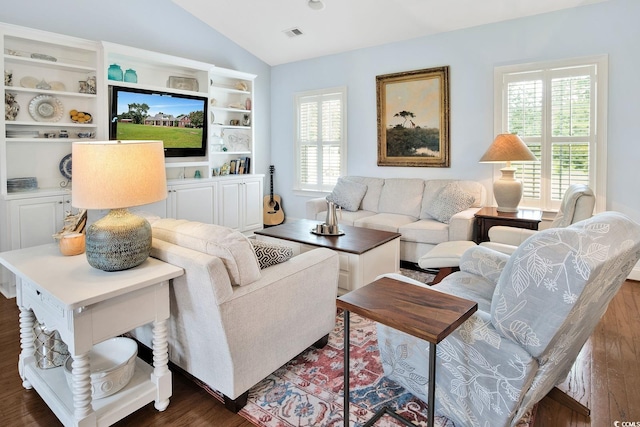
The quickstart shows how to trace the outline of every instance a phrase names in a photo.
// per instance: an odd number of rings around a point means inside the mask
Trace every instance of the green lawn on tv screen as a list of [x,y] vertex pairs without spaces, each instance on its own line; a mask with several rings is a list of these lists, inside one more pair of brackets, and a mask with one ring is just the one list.
[[154,126],[122,122],[118,123],[116,139],[121,140],[162,140],[165,148],[192,148],[201,146],[203,129],[201,128],[190,128],[168,127]]

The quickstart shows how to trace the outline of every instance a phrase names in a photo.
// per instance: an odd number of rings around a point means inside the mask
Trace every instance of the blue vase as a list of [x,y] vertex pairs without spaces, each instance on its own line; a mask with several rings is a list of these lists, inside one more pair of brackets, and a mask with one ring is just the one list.
[[111,64],[108,69],[108,79],[111,80],[119,81],[123,81],[123,72],[121,68],[118,64]]
[[125,73],[124,74],[124,81],[126,82],[133,83],[137,83],[137,75],[135,70],[131,69],[127,69]]

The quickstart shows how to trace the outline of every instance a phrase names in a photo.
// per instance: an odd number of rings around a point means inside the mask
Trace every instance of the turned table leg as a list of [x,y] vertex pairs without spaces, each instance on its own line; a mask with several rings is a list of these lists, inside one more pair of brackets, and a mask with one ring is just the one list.
[[25,378],[25,360],[34,356],[35,350],[33,329],[35,320],[34,312],[31,309],[20,306],[19,308],[20,312],[19,316],[20,332],[20,338],[21,352],[19,356],[18,366],[19,374],[23,381],[22,385],[26,389],[31,389],[32,387],[31,383]]
[[167,332],[167,320],[162,320],[154,321],[152,347],[153,345],[153,360],[154,370],[152,376],[152,381],[156,384],[157,392],[155,403],[155,408],[160,411],[164,411],[169,406],[169,399],[172,393],[172,384],[171,373],[168,368],[168,355]]
[[73,356],[72,357],[72,389],[74,405],[74,416],[76,420],[82,420],[88,417],[93,411],[91,404],[92,400],[92,394],[90,374],[90,364],[88,352]]

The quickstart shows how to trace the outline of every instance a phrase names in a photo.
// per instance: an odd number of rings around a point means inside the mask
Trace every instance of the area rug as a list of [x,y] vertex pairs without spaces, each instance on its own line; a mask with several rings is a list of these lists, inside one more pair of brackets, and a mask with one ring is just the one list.
[[[341,312],[337,315],[335,328],[330,335],[328,344],[322,349],[310,348],[263,380],[250,390],[247,405],[238,413],[257,427],[283,427],[287,426],[306,427],[316,426],[333,427],[343,426],[343,317]],[[418,426],[427,426],[427,408],[425,403],[415,397],[398,384],[384,377],[377,345],[375,323],[352,313],[351,317],[350,408],[350,426],[361,426],[374,415],[379,408],[387,406]],[[375,424],[380,427],[401,426],[399,422],[385,415]],[[436,416],[435,427],[455,427],[454,423],[444,418]],[[519,427],[533,427],[533,414],[520,421]],[[196,380],[201,387],[220,400],[222,396],[216,391]]]

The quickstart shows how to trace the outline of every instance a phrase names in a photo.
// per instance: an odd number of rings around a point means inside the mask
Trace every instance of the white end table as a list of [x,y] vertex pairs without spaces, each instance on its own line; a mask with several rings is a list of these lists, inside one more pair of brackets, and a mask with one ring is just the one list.
[[[16,275],[16,295],[20,313],[21,352],[18,367],[25,389],[34,388],[65,426],[109,426],[154,400],[156,409],[162,411],[167,408],[172,391],[171,374],[168,368],[167,337],[167,320],[169,316],[169,280],[184,274],[182,269],[152,258],[135,268],[118,272],[106,272],[95,269],[87,263],[85,255],[66,257],[61,255],[56,244],[51,244],[0,253],[0,262]],[[137,358],[134,376],[126,387],[114,395],[92,401],[88,352],[95,344],[153,321],[153,368]],[[68,386],[62,368],[39,369],[35,362],[33,326],[36,319],[51,329],[56,329],[67,346],[72,357],[73,392]]]

